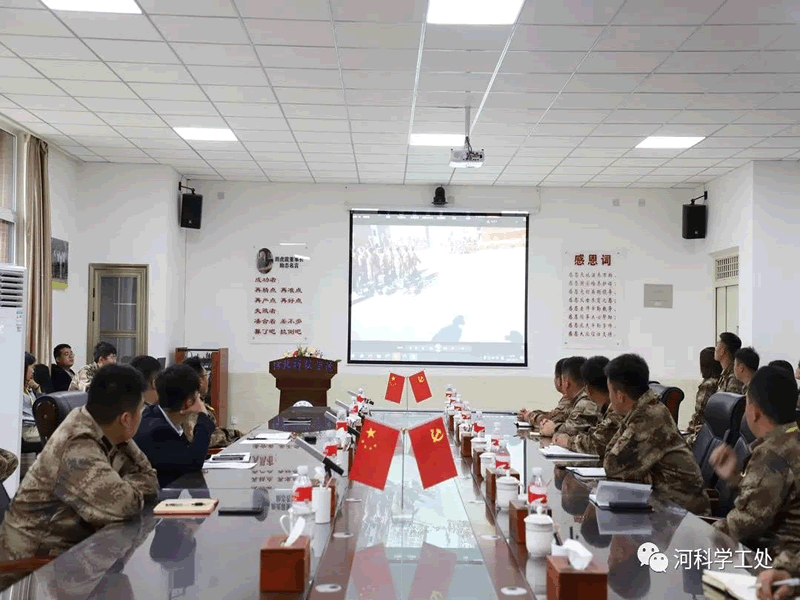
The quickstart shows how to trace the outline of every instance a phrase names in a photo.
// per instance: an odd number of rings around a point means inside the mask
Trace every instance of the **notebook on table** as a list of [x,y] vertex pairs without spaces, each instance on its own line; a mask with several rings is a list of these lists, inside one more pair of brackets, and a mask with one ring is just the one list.
[[702,577],[704,595],[709,598],[733,598],[736,600],[756,600],[756,577],[748,574],[722,572],[718,571],[704,570]]
[[606,478],[606,473],[604,467],[583,467],[569,466],[565,468],[571,472],[578,476],[585,478]]
[[177,499],[165,500],[156,505],[153,511],[154,515],[159,516],[206,516],[212,514],[218,503],[218,499],[214,498],[207,499],[197,498],[191,498],[187,499]]
[[611,510],[643,510],[648,511],[653,510],[648,501],[653,489],[651,485],[616,481],[603,480],[598,483],[595,493],[589,495],[589,499],[599,508]]
[[599,459],[599,456],[595,454],[580,453],[572,451],[557,445],[551,444],[551,445],[541,448],[542,455],[550,459]]

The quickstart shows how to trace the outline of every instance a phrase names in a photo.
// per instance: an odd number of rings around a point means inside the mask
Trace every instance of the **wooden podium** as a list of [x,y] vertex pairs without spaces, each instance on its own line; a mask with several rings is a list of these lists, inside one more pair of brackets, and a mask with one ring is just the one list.
[[309,402],[314,406],[327,407],[327,392],[331,386],[331,381],[338,371],[336,361],[315,358],[297,357],[274,360],[269,363],[269,371],[276,379],[276,386],[280,391],[279,413],[292,406],[298,401],[304,400]]

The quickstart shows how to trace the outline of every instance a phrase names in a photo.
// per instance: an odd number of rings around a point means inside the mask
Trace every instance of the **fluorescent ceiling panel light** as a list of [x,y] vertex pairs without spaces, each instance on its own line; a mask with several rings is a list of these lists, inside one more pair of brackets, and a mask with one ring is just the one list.
[[461,147],[464,143],[464,136],[461,134],[415,134],[411,133],[409,143],[412,146],[425,146],[448,147]]
[[190,141],[237,141],[235,134],[229,128],[206,128],[184,127],[177,127],[173,129],[184,139]]
[[683,149],[692,147],[704,139],[706,137],[674,137],[650,136],[645,139],[636,146],[636,148],[661,149]]
[[143,12],[134,0],[41,0],[45,5],[52,10],[89,12],[110,13],[140,14]]
[[427,16],[427,22],[432,24],[455,25],[509,25],[515,22],[525,0],[494,0],[490,2],[486,0],[430,0]]

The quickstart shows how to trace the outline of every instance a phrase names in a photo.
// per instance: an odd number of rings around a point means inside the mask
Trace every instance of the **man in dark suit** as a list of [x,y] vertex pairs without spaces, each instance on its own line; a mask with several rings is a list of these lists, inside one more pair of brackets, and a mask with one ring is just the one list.
[[[216,427],[208,414],[204,403],[200,397],[200,380],[193,368],[180,364],[169,367],[157,376],[158,404],[146,407],[141,424],[134,439],[156,470],[161,488],[167,487],[175,480],[187,474],[200,472],[208,451],[211,435]],[[197,413],[193,441],[189,442],[184,431],[194,413]]]
[[54,352],[55,363],[51,367],[51,378],[54,390],[56,392],[68,390],[71,382],[75,375],[72,367],[74,364],[74,354],[70,346],[66,344],[60,344],[55,347]]

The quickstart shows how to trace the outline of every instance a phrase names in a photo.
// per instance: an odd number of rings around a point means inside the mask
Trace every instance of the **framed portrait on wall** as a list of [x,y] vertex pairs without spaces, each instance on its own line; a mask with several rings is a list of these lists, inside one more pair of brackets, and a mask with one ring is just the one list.
[[68,283],[69,259],[68,261],[69,242],[55,238],[51,238],[52,285],[53,289],[67,289]]

